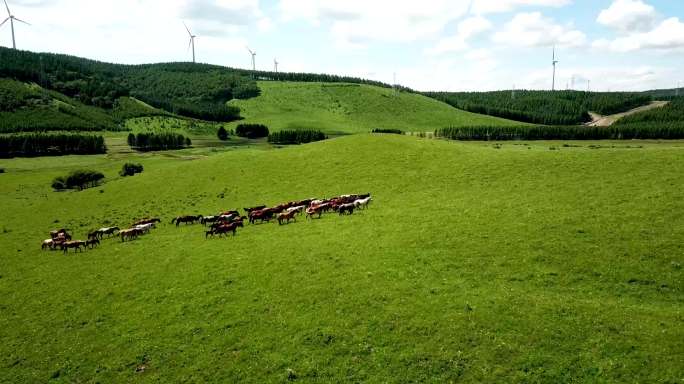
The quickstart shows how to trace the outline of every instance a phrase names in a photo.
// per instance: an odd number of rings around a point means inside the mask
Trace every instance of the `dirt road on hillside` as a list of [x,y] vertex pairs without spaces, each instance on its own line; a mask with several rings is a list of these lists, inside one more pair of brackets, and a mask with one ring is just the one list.
[[588,126],[610,126],[618,120],[623,117],[657,108],[662,108],[670,102],[668,101],[652,101],[650,104],[636,108],[626,112],[612,115],[604,116],[591,112],[592,122],[585,124]]

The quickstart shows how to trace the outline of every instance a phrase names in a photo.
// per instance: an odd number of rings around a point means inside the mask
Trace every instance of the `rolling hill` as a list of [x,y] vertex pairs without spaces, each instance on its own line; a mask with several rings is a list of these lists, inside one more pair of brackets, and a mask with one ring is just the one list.
[[[5,382],[340,382],[675,382],[684,375],[681,363],[684,218],[682,142],[625,144],[617,142],[505,144],[460,143],[392,135],[353,135],[308,145],[275,150],[248,149],[218,154],[188,150],[167,154],[76,157],[0,160],[3,219],[0,225],[0,381]],[[291,225],[247,225],[235,237],[205,240],[202,226],[171,226],[171,218],[183,214],[210,214],[221,210],[356,192],[373,192],[374,200],[369,209],[344,218],[332,213],[314,221],[301,218]],[[107,238],[99,248],[81,254],[40,251],[40,245],[49,230],[65,226],[81,239],[89,229],[113,225],[126,226],[143,216],[159,216],[164,220],[154,232],[130,243]],[[103,186],[81,192],[55,193],[49,189],[53,178],[82,167],[103,171],[108,181]],[[129,179],[117,176],[123,162],[142,162],[145,172]]]
[[271,130],[294,129],[318,129],[331,133],[337,132],[348,133],[368,132],[373,129],[400,129],[406,131],[431,131],[449,126],[487,125],[491,126],[510,125],[524,125],[518,122],[471,113],[456,109],[444,103],[415,93],[405,92],[396,93],[391,89],[368,85],[337,83],[289,82],[259,81],[258,85],[261,91],[260,96],[245,100],[232,100],[230,104],[239,107],[246,123],[265,123]]

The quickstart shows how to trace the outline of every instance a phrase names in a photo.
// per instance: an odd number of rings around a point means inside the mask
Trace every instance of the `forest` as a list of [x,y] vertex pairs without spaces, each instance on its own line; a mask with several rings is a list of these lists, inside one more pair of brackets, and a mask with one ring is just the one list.
[[684,123],[684,97],[681,96],[676,98],[672,98],[668,104],[661,108],[657,108],[624,117],[615,123],[619,125],[644,124],[657,124]]
[[652,100],[652,95],[636,93],[594,93],[575,91],[531,91],[522,90],[518,91],[470,92],[427,92],[426,95],[463,110],[535,124],[554,125],[569,125],[586,123],[592,120],[588,112],[594,112],[604,115],[608,115],[623,112],[645,104]]

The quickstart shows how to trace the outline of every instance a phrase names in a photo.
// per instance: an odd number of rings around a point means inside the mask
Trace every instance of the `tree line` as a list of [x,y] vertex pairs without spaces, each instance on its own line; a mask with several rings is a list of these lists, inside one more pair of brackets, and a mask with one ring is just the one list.
[[650,95],[635,93],[595,93],[575,91],[532,91],[522,90],[520,91],[469,92],[429,92],[424,94],[458,108],[472,112],[535,124],[556,125],[568,125],[585,123],[591,121],[590,111],[605,115],[619,113],[646,104],[652,99]]
[[660,108],[656,108],[646,111],[624,117],[618,120],[615,124],[622,125],[626,125],[638,123],[650,123],[654,124],[659,123],[669,123],[684,122],[684,97],[677,97],[679,98],[674,98],[666,105]]
[[684,124],[678,121],[677,123],[663,124],[639,123],[624,125],[615,125],[608,127],[580,126],[488,126],[454,127],[439,129],[435,132],[435,136],[454,140],[493,141],[522,140],[624,140],[647,139],[663,139],[667,140],[684,139]]
[[271,133],[268,137],[268,143],[288,145],[308,143],[327,139],[326,135],[319,130],[307,129],[300,130],[284,130]]
[[191,139],[181,134],[166,132],[162,133],[138,133],[136,134],[130,133],[127,138],[128,145],[133,148],[140,151],[154,151],[180,149],[192,146]]
[[6,158],[65,155],[77,154],[81,155],[90,154],[102,154],[106,152],[106,148],[104,138],[100,136],[86,134],[42,133],[21,133],[10,135],[0,135],[0,157]]

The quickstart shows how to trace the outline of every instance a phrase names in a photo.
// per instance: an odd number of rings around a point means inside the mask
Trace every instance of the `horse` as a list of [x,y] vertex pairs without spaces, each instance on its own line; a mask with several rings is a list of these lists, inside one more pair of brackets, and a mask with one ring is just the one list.
[[235,237],[238,227],[243,227],[242,221],[229,224],[223,225],[209,231],[205,232],[205,240],[209,236],[220,235],[218,236],[227,235],[231,231]]
[[78,240],[76,241],[68,241],[61,244],[61,248],[62,248],[64,254],[66,254],[70,248],[74,248],[75,253],[76,251],[83,252],[84,249],[86,249],[86,243],[87,242]]
[[58,244],[55,240],[51,239],[47,239],[42,242],[41,249],[44,250],[48,249],[49,248],[50,250],[54,250]]
[[118,233],[121,238],[122,242],[126,241],[126,239],[131,240],[136,239],[141,233],[140,229],[134,228],[129,228],[131,229],[122,230]]
[[205,227],[207,224],[208,223],[214,223],[219,220],[220,216],[205,216],[201,219],[200,223],[204,225]]
[[318,207],[311,207],[306,210],[306,216],[307,220],[311,218],[312,220],[314,215],[318,214],[318,218],[320,219],[322,215],[323,211],[324,210],[319,207],[321,206],[316,206]]
[[67,229],[59,229],[61,230],[56,230],[50,231],[50,235],[53,240],[59,240],[70,241],[72,240],[72,236],[65,230]]
[[180,216],[173,219],[171,223],[173,224],[175,223],[177,228],[181,223],[191,224],[195,224],[197,222],[202,220],[203,216],[201,215],[191,216],[193,215],[189,215],[187,216]]
[[273,219],[274,213],[271,209],[263,209],[263,210],[251,212],[249,216],[249,220],[251,224],[255,224],[256,220],[260,220],[262,224],[264,221],[269,222]]
[[350,215],[352,215],[354,211],[355,207],[356,206],[352,203],[348,204],[344,204],[339,206],[339,215],[343,215],[346,213],[348,213]]
[[371,197],[371,193],[365,193],[367,194],[362,194],[358,196],[358,199],[365,199]]
[[87,240],[85,245],[90,247],[90,249],[92,249],[100,245],[100,240],[96,238],[91,239]]
[[101,235],[101,234],[100,230],[96,230],[91,232],[86,236],[88,236],[88,240],[95,239],[99,239]]
[[281,213],[277,215],[277,219],[279,223],[279,225],[282,225],[284,220],[285,221],[289,224],[290,220],[294,220],[296,223],[296,218],[295,216],[297,212],[298,211],[292,211],[285,213]]
[[250,208],[243,208],[243,209],[248,215],[252,213],[253,212],[262,210],[266,208],[266,205],[260,205],[262,206],[258,206]]
[[366,209],[369,205],[372,199],[369,195],[368,197],[362,199],[358,199],[353,203],[356,208],[361,209]]
[[227,211],[223,212],[218,215],[219,216],[231,215],[238,216],[240,215],[239,211],[235,210],[233,211]]
[[306,205],[299,205],[297,206],[291,207],[287,209],[287,213],[294,212],[297,214],[302,214],[306,209]]
[[152,224],[161,223],[161,219],[159,218],[144,218],[146,219],[142,219],[134,223],[133,226],[139,225]]
[[149,224],[137,225],[136,224],[135,229],[139,230],[141,234],[142,233],[149,233],[151,229],[155,227],[153,223],[147,223]]
[[120,228],[118,227],[106,227],[98,230],[98,231],[100,235],[100,239],[102,239],[104,236],[105,235],[111,236],[112,235],[116,232],[120,231]]

